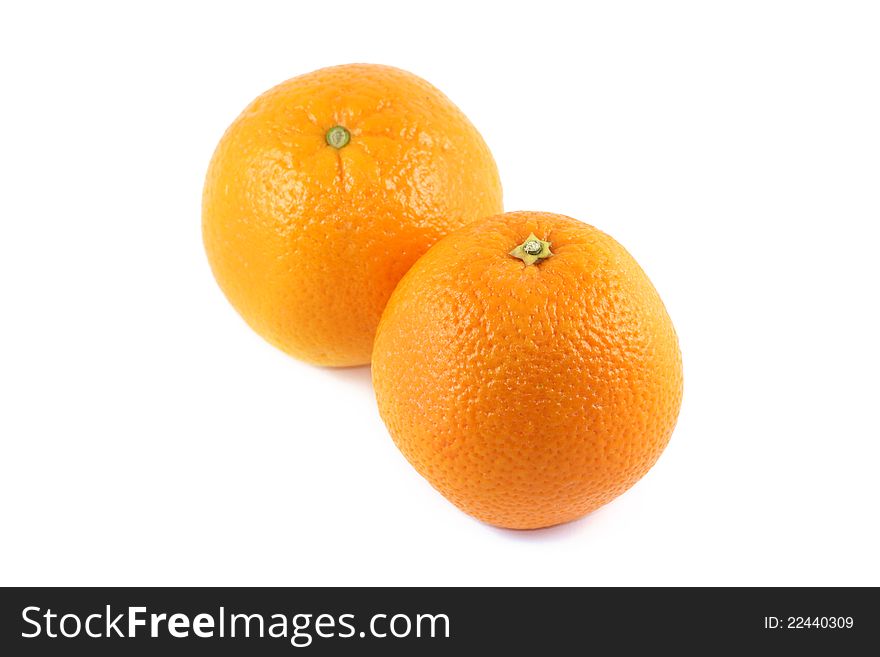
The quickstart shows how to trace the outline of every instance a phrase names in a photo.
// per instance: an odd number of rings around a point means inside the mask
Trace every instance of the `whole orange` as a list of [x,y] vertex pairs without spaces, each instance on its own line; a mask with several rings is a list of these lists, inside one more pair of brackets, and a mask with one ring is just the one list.
[[203,193],[203,239],[212,270],[227,298],[253,329],[277,347],[298,358],[321,365],[346,366],[368,363],[379,317],[398,280],[437,239],[467,222],[502,211],[502,194],[496,165],[483,139],[463,113],[443,93],[413,74],[386,66],[359,64],[322,69],[284,82],[255,99],[229,127],[217,147],[209,167]]
[[373,381],[381,415],[398,447],[418,472],[460,509],[490,524],[510,528],[541,528],[579,518],[622,494],[651,468],[668,442],[677,419],[682,395],[682,368],[677,336],[663,303],[642,269],[619,243],[593,227],[562,215],[517,211],[472,223],[439,241],[409,271],[391,297],[379,325],[373,353]]

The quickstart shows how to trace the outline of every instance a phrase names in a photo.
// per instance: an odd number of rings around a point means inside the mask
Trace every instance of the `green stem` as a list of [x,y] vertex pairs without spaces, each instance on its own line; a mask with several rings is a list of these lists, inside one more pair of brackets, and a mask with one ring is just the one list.
[[550,250],[551,242],[541,240],[531,233],[527,239],[521,244],[508,253],[510,255],[520,259],[527,265],[533,265],[539,261],[550,257],[554,255]]
[[325,135],[325,140],[327,144],[337,149],[341,149],[349,143],[351,136],[349,131],[345,127],[337,125],[328,130]]

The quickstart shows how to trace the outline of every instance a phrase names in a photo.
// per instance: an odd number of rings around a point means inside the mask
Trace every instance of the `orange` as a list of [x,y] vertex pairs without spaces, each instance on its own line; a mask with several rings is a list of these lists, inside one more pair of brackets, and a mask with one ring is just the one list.
[[619,243],[593,227],[561,215],[517,211],[472,223],[436,243],[409,271],[391,297],[379,325],[373,353],[373,380],[380,413],[398,447],[418,472],[460,509],[487,523],[508,528],[541,528],[579,518],[617,497],[642,477],[657,460],[674,429],[682,397],[682,364],[675,330],[660,297],[641,268]]
[[320,365],[345,366],[369,363],[374,333],[385,304],[400,277],[442,235],[473,220],[502,211],[502,194],[496,165],[484,141],[465,115],[435,87],[408,72],[385,66],[358,64],[322,69],[284,82],[255,99],[225,132],[211,160],[203,192],[203,238],[211,268],[223,292],[247,323],[268,341],[297,358]]

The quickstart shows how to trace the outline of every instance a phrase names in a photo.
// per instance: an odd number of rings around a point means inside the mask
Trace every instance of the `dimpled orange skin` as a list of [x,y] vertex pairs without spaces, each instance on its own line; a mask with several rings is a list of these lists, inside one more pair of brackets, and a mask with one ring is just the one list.
[[[210,162],[203,193],[203,239],[213,273],[230,302],[256,332],[289,354],[312,363],[331,366],[361,365],[369,362],[375,330],[388,297],[403,274],[438,238],[470,221],[502,211],[501,187],[495,162],[479,132],[450,100],[427,82],[405,71],[385,66],[360,64],[325,68],[284,82],[254,100],[226,131]],[[350,131],[350,142],[338,149],[326,143],[327,131],[338,125]]]
[[[682,398],[682,365],[676,333],[662,301],[644,272],[623,247],[600,230],[565,216],[535,212],[513,212],[472,223],[438,242],[405,276],[390,299],[379,326],[373,352],[373,381],[380,413],[398,447],[418,472],[454,504],[481,521],[505,528],[530,529],[572,521],[600,507],[628,489],[652,467],[667,444],[676,422]],[[551,243],[552,256],[530,265],[508,253],[531,235]]]

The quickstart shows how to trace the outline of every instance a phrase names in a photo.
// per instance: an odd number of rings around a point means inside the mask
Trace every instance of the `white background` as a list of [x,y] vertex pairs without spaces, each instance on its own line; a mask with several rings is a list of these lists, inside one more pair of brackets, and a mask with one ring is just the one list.
[[[616,3],[343,2],[327,3],[103,3],[25,3],[0,11],[2,102],[0,106],[0,527],[0,584],[230,585],[383,584],[394,585],[880,584],[880,471],[878,301],[880,229],[880,17],[876,4],[845,2]],[[333,371],[302,365],[268,346],[239,319],[212,279],[200,242],[200,195],[207,162],[224,129],[253,97],[282,80],[320,67],[356,61],[393,64],[422,75],[450,96],[480,129],[500,165],[507,209],[553,210],[591,222],[623,242],[651,276],[678,327],[685,365],[685,399],[677,431],[659,463],[634,489],[584,520],[544,531],[514,533],[485,526],[460,513],[424,482],[398,453],[377,415],[367,368]]]

